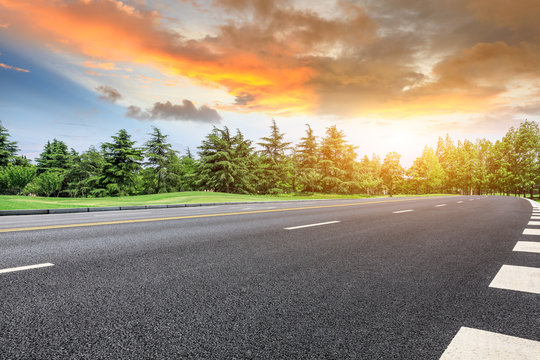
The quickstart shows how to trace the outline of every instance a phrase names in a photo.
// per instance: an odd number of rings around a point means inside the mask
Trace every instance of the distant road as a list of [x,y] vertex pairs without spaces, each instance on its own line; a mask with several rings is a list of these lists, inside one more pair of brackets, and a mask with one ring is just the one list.
[[500,197],[458,196],[450,197],[339,200],[108,212],[0,217],[0,359],[193,358],[231,359],[292,358],[373,359],[509,359],[513,358],[537,360],[540,349],[540,214],[525,199]]

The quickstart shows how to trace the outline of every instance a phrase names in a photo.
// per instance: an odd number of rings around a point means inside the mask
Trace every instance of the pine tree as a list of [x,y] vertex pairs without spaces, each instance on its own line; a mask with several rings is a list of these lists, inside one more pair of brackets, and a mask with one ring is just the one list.
[[174,152],[171,145],[166,141],[168,136],[161,133],[161,132],[157,127],[153,127],[153,133],[149,134],[151,136],[150,140],[146,142],[144,147],[146,159],[145,165],[147,187],[150,187],[154,189],[146,189],[154,193],[167,192],[171,186],[178,182],[177,177],[170,169],[173,159]]
[[235,137],[231,135],[229,129],[225,126],[222,130],[214,127],[211,133],[207,135],[199,149],[200,160],[197,172],[199,177],[198,186],[204,189],[230,193],[246,193],[253,192],[255,183],[253,170],[254,162],[253,150],[251,141],[244,138],[241,132],[238,129]]
[[306,124],[307,127],[306,132],[306,136],[300,139],[300,143],[296,147],[295,158],[298,169],[300,181],[304,188],[305,189],[310,189],[312,193],[320,189],[320,183],[321,176],[318,170],[319,152],[317,138],[309,124]]
[[70,167],[71,155],[68,150],[67,145],[62,141],[55,139],[54,138],[52,142],[48,141],[44,148],[43,152],[40,155],[36,160],[37,164],[38,174],[42,173],[49,170],[56,170],[54,171],[65,170]]
[[326,129],[326,135],[322,140],[320,148],[320,165],[322,173],[322,184],[324,192],[337,192],[346,193],[354,190],[355,184],[355,157],[356,159],[355,147],[346,142],[344,132],[334,125]]
[[143,159],[143,150],[134,147],[135,141],[131,141],[131,137],[124,128],[114,136],[112,136],[113,142],[102,144],[102,149],[105,162],[101,181],[111,196],[115,196],[128,195],[133,194],[136,190],[136,185],[138,174],[141,168],[141,162]]
[[16,155],[15,155],[18,150],[17,143],[9,140],[10,135],[7,129],[3,127],[0,121],[0,168],[6,167],[11,163],[15,161]]
[[261,163],[263,167],[263,177],[264,181],[260,184],[261,191],[268,193],[281,193],[289,187],[289,182],[291,178],[292,166],[291,159],[286,153],[291,143],[284,141],[285,134],[280,132],[275,120],[272,118],[271,132],[270,136],[261,138],[262,142],[256,143],[264,149],[260,151],[261,159]]

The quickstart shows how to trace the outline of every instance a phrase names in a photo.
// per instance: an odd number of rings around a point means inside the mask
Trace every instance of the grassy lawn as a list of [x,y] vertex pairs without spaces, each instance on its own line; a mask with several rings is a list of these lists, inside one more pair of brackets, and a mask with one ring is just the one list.
[[4,195],[0,195],[0,210],[44,209],[57,208],[94,207],[119,206],[164,204],[201,203],[259,201],[290,200],[315,199],[330,199],[365,198],[370,196],[362,195],[347,195],[327,194],[303,195],[291,194],[274,196],[266,195],[246,195],[230,194],[214,192],[194,192],[179,192],[175,193],[117,197],[91,198],[71,198],[12,196]]

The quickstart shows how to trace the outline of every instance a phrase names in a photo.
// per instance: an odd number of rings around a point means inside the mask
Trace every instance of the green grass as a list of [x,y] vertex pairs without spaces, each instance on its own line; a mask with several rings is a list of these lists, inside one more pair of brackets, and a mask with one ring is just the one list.
[[319,194],[310,195],[302,194],[290,194],[273,196],[267,195],[246,195],[230,194],[214,192],[202,192],[195,191],[191,192],[183,192],[160,194],[118,197],[90,198],[55,198],[0,195],[0,210],[46,209],[59,208],[96,207],[163,204],[202,203],[225,202],[264,201],[285,200],[318,199],[339,199],[362,198],[371,197],[364,195],[353,195]]

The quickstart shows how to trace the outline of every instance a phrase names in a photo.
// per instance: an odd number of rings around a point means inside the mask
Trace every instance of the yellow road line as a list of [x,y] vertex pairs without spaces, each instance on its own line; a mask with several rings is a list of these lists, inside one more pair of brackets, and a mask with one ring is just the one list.
[[366,205],[371,204],[420,200],[425,199],[426,198],[414,198],[412,199],[407,199],[389,200],[365,202],[353,203],[345,204],[325,205],[291,208],[260,210],[238,212],[207,214],[192,215],[169,217],[126,220],[122,220],[99,222],[94,222],[73,224],[38,226],[31,227],[13,228],[0,229],[0,233],[42,230],[55,229],[96,226],[125,224],[149,222],[188,219],[226,216],[278,212],[293,211],[311,209],[329,208]]

